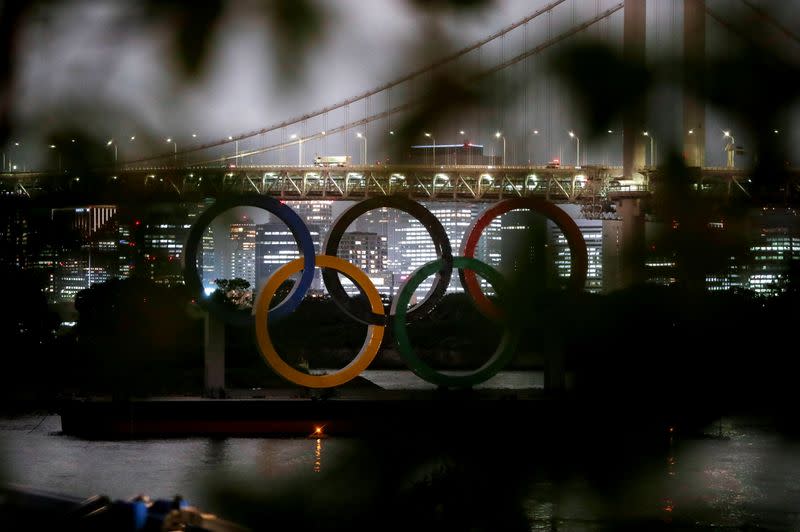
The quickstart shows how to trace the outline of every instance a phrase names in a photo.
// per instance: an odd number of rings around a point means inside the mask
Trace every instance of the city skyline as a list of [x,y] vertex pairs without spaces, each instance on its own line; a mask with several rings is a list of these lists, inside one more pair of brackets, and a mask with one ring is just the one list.
[[[33,243],[40,240],[30,228],[37,225],[21,214],[6,218],[2,238],[13,237],[14,246],[7,247],[3,262],[27,269],[48,272],[46,292],[51,303],[71,301],[78,291],[110,279],[137,275],[136,263],[153,282],[171,285],[183,283],[180,267],[183,242],[193,219],[210,203],[203,202],[157,210],[145,218],[120,222],[125,210],[113,205],[87,206],[53,209],[48,217],[63,228],[77,232],[74,242],[56,247],[45,245],[33,253]],[[217,218],[205,233],[200,264],[206,291],[214,289],[213,279],[243,277],[256,288],[279,266],[300,255],[289,229],[262,213],[258,224],[248,216],[249,209],[238,209]],[[418,267],[436,257],[433,244],[422,226],[400,210],[380,208],[361,216],[349,227],[339,248],[341,256],[362,265],[375,264],[368,269],[382,293],[389,296]],[[800,216],[793,208],[771,208],[753,209],[745,222],[752,239],[746,251],[706,278],[707,290],[749,289],[760,295],[778,295],[785,287],[790,262],[800,258]],[[588,246],[589,270],[585,289],[590,292],[607,293],[624,286],[620,276],[620,221],[616,219],[583,219],[579,207],[565,204],[562,208],[576,221]],[[519,235],[527,235],[539,221],[506,215],[501,219],[495,219],[479,242],[478,257],[508,275],[515,271],[513,249],[519,246]],[[466,227],[489,205],[480,203],[458,204],[429,202],[425,204],[444,226],[454,250],[458,249]],[[646,222],[648,254],[644,262],[648,282],[667,285],[675,282],[678,274],[675,257],[660,255],[655,245],[665,229],[664,223]],[[310,228],[317,253],[333,221],[353,202],[293,202]],[[549,221],[544,230],[550,274],[567,279],[570,271],[569,251],[563,234]],[[380,248],[372,263],[364,262],[364,254],[371,254],[376,245]],[[462,291],[459,283],[453,278],[447,292]],[[430,288],[430,281],[418,287],[419,298]],[[212,228],[229,237],[220,240],[213,237]],[[324,290],[317,272],[313,289]],[[724,232],[724,223],[718,222],[711,229]]]

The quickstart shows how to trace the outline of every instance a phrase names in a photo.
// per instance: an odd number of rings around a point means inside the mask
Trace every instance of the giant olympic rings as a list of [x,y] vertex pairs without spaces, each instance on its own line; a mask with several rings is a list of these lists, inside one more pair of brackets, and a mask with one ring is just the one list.
[[297,242],[303,256],[304,269],[299,282],[295,283],[289,295],[278,305],[269,312],[273,319],[287,315],[295,310],[305,296],[313,281],[315,252],[312,238],[309,230],[298,214],[288,206],[269,196],[247,196],[237,198],[217,201],[198,216],[191,228],[184,247],[182,256],[184,281],[190,292],[198,303],[225,322],[234,325],[243,326],[252,323],[253,318],[251,312],[231,309],[211,298],[204,297],[202,284],[197,268],[196,256],[205,230],[217,215],[231,208],[242,206],[256,207],[272,213],[287,225]]
[[[322,247],[326,255],[336,256],[341,238],[350,224],[361,215],[369,211],[383,207],[394,208],[405,212],[416,218],[425,227],[433,241],[437,256],[441,261],[441,269],[437,271],[432,285],[424,300],[407,313],[407,319],[414,320],[425,316],[430,313],[443,296],[450,281],[452,270],[452,251],[450,241],[442,224],[431,212],[420,203],[402,196],[378,196],[357,203],[342,213],[333,224]],[[332,270],[323,270],[322,277],[327,290],[336,304],[353,319],[365,324],[386,324],[387,317],[384,313],[380,314],[365,312],[347,295],[336,272]]]
[[[559,227],[565,235],[571,251],[570,290],[580,290],[585,283],[588,261],[585,242],[575,222],[562,210],[551,203],[533,198],[516,198],[499,202],[483,213],[467,231],[462,244],[462,256],[453,258],[449,240],[441,224],[430,211],[416,201],[396,196],[370,198],[354,205],[337,219],[326,238],[323,255],[315,255],[310,232],[298,215],[289,207],[269,197],[254,196],[217,202],[200,215],[190,229],[183,255],[184,280],[201,305],[228,323],[239,325],[252,324],[253,314],[230,309],[202,296],[202,286],[196,264],[197,251],[204,231],[214,218],[225,210],[239,206],[251,206],[269,211],[288,225],[304,256],[286,264],[273,273],[258,294],[254,306],[258,347],[266,362],[282,377],[301,386],[320,388],[338,386],[354,378],[370,365],[380,347],[386,325],[393,323],[399,352],[414,373],[431,383],[447,387],[467,387],[483,382],[495,374],[511,360],[519,333],[505,322],[506,328],[498,348],[484,365],[469,374],[451,375],[438,372],[423,362],[411,349],[405,322],[427,315],[441,299],[449,282],[453,267],[458,268],[462,284],[481,312],[494,320],[503,317],[503,312],[482,293],[475,277],[476,273],[488,281],[499,295],[503,296],[507,289],[502,277],[495,269],[473,257],[481,233],[495,217],[515,209],[529,209],[542,213]],[[368,334],[357,356],[345,368],[326,375],[313,375],[299,371],[282,360],[271,343],[268,323],[285,316],[297,308],[311,285],[315,266],[323,267],[323,279],[333,300],[351,317],[368,325]],[[377,290],[365,273],[352,264],[335,256],[340,240],[346,229],[359,215],[378,207],[392,207],[411,214],[425,226],[434,242],[438,258],[413,272],[402,286],[387,315]],[[336,272],[344,274],[368,297],[369,311],[356,307],[344,290]],[[300,279],[283,302],[270,311],[269,306],[278,287],[293,274],[302,271]],[[415,290],[425,279],[435,273],[437,279],[421,304],[409,309],[408,304]]]

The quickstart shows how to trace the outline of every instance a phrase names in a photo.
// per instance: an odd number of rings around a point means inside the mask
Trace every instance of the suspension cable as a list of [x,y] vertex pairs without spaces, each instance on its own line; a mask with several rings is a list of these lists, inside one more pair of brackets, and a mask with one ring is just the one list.
[[[194,152],[226,144],[293,125],[297,123],[349,105],[410,80],[453,61],[499,38],[543,14],[547,13],[567,0],[555,0],[530,15],[487,37],[423,67],[408,74],[355,96],[324,108],[272,125],[262,129],[241,134],[181,151],[180,154]],[[173,156],[171,152],[124,162],[126,164],[148,161]]]

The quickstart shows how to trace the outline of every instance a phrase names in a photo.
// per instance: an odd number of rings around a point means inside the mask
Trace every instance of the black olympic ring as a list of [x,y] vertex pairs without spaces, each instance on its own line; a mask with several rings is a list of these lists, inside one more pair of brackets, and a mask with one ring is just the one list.
[[[426,229],[433,241],[437,257],[443,260],[443,266],[434,277],[433,284],[421,303],[408,311],[407,318],[410,321],[421,318],[430,313],[442,298],[449,284],[452,273],[453,259],[451,244],[444,228],[441,223],[428,209],[418,202],[403,196],[379,196],[367,199],[355,204],[340,215],[329,230],[322,248],[325,255],[336,256],[341,238],[351,223],[361,215],[376,208],[387,207],[403,211],[417,219]],[[391,318],[390,311],[382,316],[365,309],[348,296],[336,272],[330,269],[323,269],[322,276],[325,286],[334,302],[351,318],[368,325],[386,325]]]

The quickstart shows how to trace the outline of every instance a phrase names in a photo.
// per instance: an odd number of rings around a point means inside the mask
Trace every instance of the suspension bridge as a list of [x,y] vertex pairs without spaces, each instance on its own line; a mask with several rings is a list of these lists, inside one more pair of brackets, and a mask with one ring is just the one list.
[[[419,199],[476,201],[535,195],[554,201],[589,204],[645,197],[656,169],[653,135],[648,135],[643,105],[631,105],[617,131],[609,129],[609,138],[581,147],[579,120],[562,91],[549,76],[539,76],[554,50],[569,40],[589,36],[618,47],[629,62],[645,64],[648,20],[645,0],[578,2],[574,0],[555,0],[505,28],[404,75],[326,107],[255,130],[203,142],[170,138],[163,152],[132,159],[121,159],[83,175],[63,169],[2,173],[3,191],[28,196],[66,196],[112,200],[140,195],[176,199],[252,192],[294,199],[358,199],[374,195],[402,193]],[[438,75],[446,75],[470,64],[464,83],[482,83],[502,91],[507,77],[524,80],[513,102],[497,98],[478,109],[467,110],[455,123],[412,134],[396,131],[429,100],[427,81]],[[651,17],[655,47],[671,47],[681,35],[683,55],[704,56],[707,18],[726,31],[736,31],[725,16],[708,6],[704,0],[673,0]],[[702,186],[747,195],[748,171],[738,167],[706,167],[705,105],[685,96],[683,102],[683,151],[687,166],[697,168]],[[443,145],[481,148],[482,164],[465,164],[442,149]],[[750,2],[742,4],[797,44],[797,36]],[[423,163],[411,160],[409,145],[396,145],[416,135],[427,142],[416,150],[431,157]],[[336,168],[313,163],[316,155],[343,154],[350,163]],[[790,170],[795,182],[799,172]],[[372,158],[367,148],[374,145]]]

